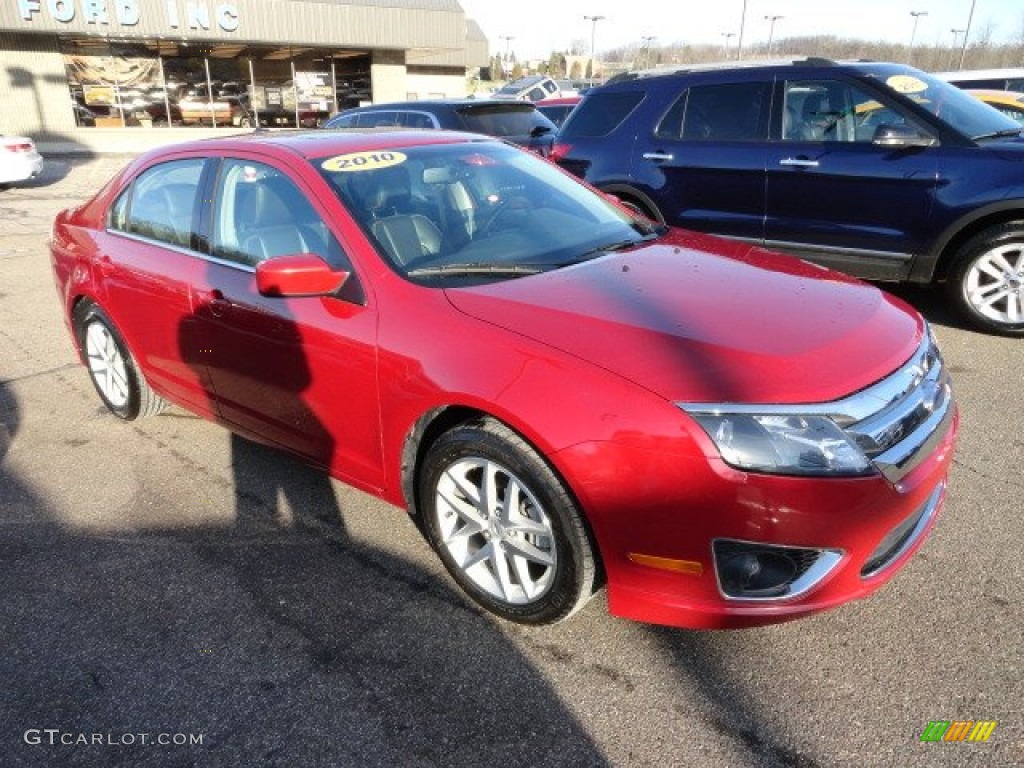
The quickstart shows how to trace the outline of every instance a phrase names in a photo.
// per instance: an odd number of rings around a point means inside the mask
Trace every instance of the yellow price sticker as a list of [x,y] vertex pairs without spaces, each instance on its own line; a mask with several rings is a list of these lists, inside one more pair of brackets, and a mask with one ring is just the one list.
[[405,162],[407,158],[404,153],[393,151],[364,151],[332,157],[322,163],[322,168],[327,171],[348,173],[381,169],[401,164]]
[[907,94],[918,93],[927,90],[927,84],[919,78],[909,75],[894,75],[886,80],[887,85],[897,92]]

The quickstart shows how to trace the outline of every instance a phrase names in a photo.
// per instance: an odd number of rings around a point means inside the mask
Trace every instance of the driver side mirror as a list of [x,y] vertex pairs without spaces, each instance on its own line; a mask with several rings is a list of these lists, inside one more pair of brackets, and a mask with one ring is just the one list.
[[878,126],[874,133],[872,143],[878,146],[891,147],[926,147],[933,146],[938,143],[936,138],[928,134],[923,133],[910,125],[901,125],[883,124]]
[[269,297],[301,297],[329,295],[338,291],[350,276],[347,271],[335,271],[322,259],[308,252],[271,258],[258,264],[256,268],[256,277],[257,289],[261,295]]

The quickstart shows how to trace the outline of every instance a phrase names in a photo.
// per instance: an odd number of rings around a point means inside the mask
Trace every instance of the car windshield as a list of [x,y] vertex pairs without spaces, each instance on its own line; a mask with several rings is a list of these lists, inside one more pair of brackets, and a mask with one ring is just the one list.
[[957,87],[945,81],[911,68],[875,67],[865,68],[891,89],[913,100],[964,135],[975,140],[1020,133],[1020,124]]
[[508,279],[567,266],[655,238],[661,230],[645,219],[636,219],[606,198],[586,188],[549,163],[525,151],[497,142],[471,142],[383,149],[321,158],[313,162],[349,211],[395,270],[414,281],[448,285]]

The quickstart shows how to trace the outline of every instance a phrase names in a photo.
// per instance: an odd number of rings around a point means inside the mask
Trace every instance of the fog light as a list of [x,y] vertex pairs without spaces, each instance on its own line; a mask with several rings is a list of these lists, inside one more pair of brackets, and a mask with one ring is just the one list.
[[803,593],[822,580],[842,560],[842,552],[831,550],[777,546],[731,540],[716,540],[713,545],[717,577],[721,591],[728,599],[765,600],[793,597]]
[[797,563],[782,553],[761,551],[739,553],[728,558],[719,566],[723,589],[731,595],[750,597],[772,597],[784,594],[797,573]]

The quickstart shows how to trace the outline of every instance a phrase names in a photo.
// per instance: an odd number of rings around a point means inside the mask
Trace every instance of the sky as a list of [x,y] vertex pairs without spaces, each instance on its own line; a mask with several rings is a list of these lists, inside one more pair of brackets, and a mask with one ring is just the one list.
[[[468,15],[479,23],[489,40],[492,54],[504,53],[506,46],[520,59],[545,58],[554,50],[566,51],[574,40],[582,40],[588,50],[593,31],[598,52],[630,44],[642,45],[644,36],[655,36],[654,47],[677,43],[724,44],[724,33],[734,33],[729,45],[736,50],[744,0],[458,0]],[[969,0],[847,0],[839,4],[815,0],[747,0],[744,45],[767,42],[770,25],[765,16],[781,16],[774,25],[774,41],[789,37],[826,34],[842,37],[910,44],[914,21],[911,11],[927,13],[918,17],[915,45],[953,44],[953,29],[965,30],[973,1]],[[1024,23],[1024,4],[1019,0],[974,0],[971,38],[991,24],[993,43],[1019,39]],[[583,16],[605,16],[595,25]]]

